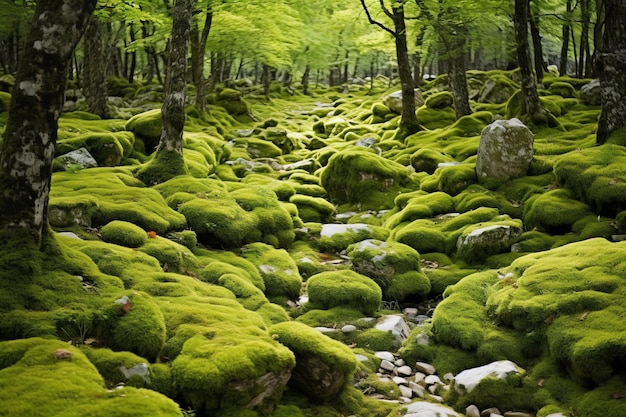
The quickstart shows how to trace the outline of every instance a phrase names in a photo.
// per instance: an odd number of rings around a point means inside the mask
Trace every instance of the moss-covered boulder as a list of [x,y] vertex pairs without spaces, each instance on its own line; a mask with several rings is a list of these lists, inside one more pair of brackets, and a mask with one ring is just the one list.
[[129,386],[114,390],[106,390],[103,378],[96,368],[79,349],[57,340],[34,338],[0,342],[0,349],[0,415],[5,416],[27,415],[35,417],[61,416],[74,417],[86,415],[102,417],[119,414],[120,410],[124,410],[124,415],[133,416],[181,417],[179,405],[163,395],[151,390],[134,388]]
[[346,249],[350,245],[366,239],[373,239],[386,240],[389,235],[389,231],[385,228],[373,225],[362,223],[352,223],[348,224],[323,224],[318,238],[313,245],[323,252],[338,253]]
[[524,220],[527,226],[536,228],[541,231],[545,231],[555,234],[564,234],[572,231],[572,227],[575,223],[591,213],[590,207],[586,204],[573,198],[572,192],[566,189],[555,189],[542,194],[538,194],[533,196],[528,199],[524,207]]
[[346,387],[350,383],[357,366],[357,361],[353,352],[343,344],[333,340],[302,323],[296,322],[286,322],[272,326],[268,331],[270,335],[294,352],[296,359],[296,364],[289,384],[311,398],[317,401],[329,401],[337,397]]
[[348,204],[357,205],[364,210],[369,209],[378,210],[391,207],[394,199],[409,183],[408,171],[404,166],[387,160],[370,151],[361,148],[342,151],[335,154],[331,157],[321,175],[321,184],[326,190],[331,200],[339,204]]
[[224,108],[228,111],[228,113],[234,116],[239,116],[249,114],[250,110],[248,105],[243,98],[241,92],[237,90],[229,88],[223,88],[217,95],[215,102],[215,104]]
[[[383,97],[382,102],[388,109],[397,114],[402,114],[402,91],[395,91]],[[414,94],[415,107],[418,108],[424,104],[424,99],[420,90],[416,88]]]
[[505,215],[495,218],[488,222],[466,227],[458,238],[457,243],[457,256],[462,259],[470,263],[478,263],[489,256],[509,250],[512,245],[522,233],[522,222],[517,219],[512,219]]
[[371,279],[365,276],[350,270],[342,270],[340,271],[330,271],[322,272],[311,277],[307,281],[307,291],[309,299],[309,304],[308,308],[315,309],[331,309],[334,307],[348,307],[356,310],[368,315],[372,315],[380,306],[382,298],[382,293],[380,287]]
[[99,165],[100,166],[116,166],[120,164],[124,158],[129,156],[133,150],[135,138],[132,132],[116,132],[114,133],[92,133],[61,140],[57,142],[56,155],[62,155],[80,148],[86,148]]
[[574,197],[587,203],[598,213],[613,216],[626,208],[626,148],[610,144],[597,147],[572,151],[560,157],[554,167],[554,171],[560,184],[573,191]]
[[144,142],[145,148],[148,153],[151,153],[157,146],[161,135],[162,127],[163,127],[160,109],[155,109],[142,113],[138,114],[132,117],[126,122],[125,129],[133,133]]
[[518,84],[511,79],[511,78],[500,72],[493,72],[489,77],[479,91],[478,101],[482,103],[486,103],[499,104],[506,103],[513,93],[520,88]]
[[347,247],[347,253],[352,262],[354,270],[373,279],[381,288],[385,299],[397,301],[402,301],[412,296],[422,296],[427,294],[431,291],[430,281],[420,270],[420,256],[418,252],[409,246],[390,240],[386,242],[369,239]]
[[140,227],[128,222],[115,220],[102,227],[100,231],[101,236],[104,241],[132,248],[136,248],[144,244],[147,240],[147,232]]

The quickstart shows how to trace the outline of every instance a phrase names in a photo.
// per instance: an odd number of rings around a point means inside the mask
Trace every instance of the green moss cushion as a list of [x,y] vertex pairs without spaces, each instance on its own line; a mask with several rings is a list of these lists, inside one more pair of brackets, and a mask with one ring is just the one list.
[[379,307],[382,300],[382,293],[380,287],[371,279],[365,276],[349,270],[343,271],[328,271],[317,274],[309,278],[307,282],[307,288],[309,297],[309,301],[314,307],[326,309],[341,306],[350,307],[371,316]]
[[296,363],[290,383],[308,396],[316,400],[327,401],[336,397],[351,380],[352,374],[356,371],[357,363],[354,353],[342,343],[333,340],[302,323],[296,322],[286,322],[272,326],[268,331],[270,335],[294,352],[296,359]]
[[128,222],[115,220],[104,226],[100,231],[103,240],[107,242],[133,248],[139,247],[147,241],[147,232],[140,227]]

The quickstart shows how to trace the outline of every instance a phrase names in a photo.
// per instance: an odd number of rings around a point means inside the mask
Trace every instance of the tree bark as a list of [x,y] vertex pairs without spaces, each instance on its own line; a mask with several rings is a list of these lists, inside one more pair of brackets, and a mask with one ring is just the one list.
[[98,17],[92,16],[86,28],[84,44],[84,85],[83,89],[90,112],[104,118],[109,118],[109,111],[107,105],[107,98],[106,79],[105,75],[106,67],[104,60],[104,54],[102,42],[102,25]]
[[561,76],[565,75],[567,74],[568,58],[569,45],[569,41],[571,26],[569,19],[571,18],[572,4],[572,0],[567,0],[566,5],[566,16],[568,20],[568,23],[564,23],[562,29],[562,45],[559,66],[559,72]]
[[310,67],[307,63],[305,70],[302,77],[301,83],[303,87],[303,92],[304,96],[309,94],[309,89],[308,91],[309,86],[310,74]]
[[582,22],[581,31],[579,59],[578,73],[579,77],[590,76],[592,66],[589,42],[589,25],[590,21],[589,0],[581,0],[581,18]]
[[186,81],[187,73],[187,61],[193,5],[193,0],[175,0],[173,8],[173,18],[165,89],[166,95],[161,109],[163,126],[158,147],[154,159],[147,164],[137,175],[144,183],[151,185],[164,182],[176,176],[186,174],[186,169],[183,158],[183,133],[185,122]]
[[206,87],[204,73],[204,59],[208,38],[212,24],[213,12],[211,6],[207,7],[204,25],[201,32],[199,28],[197,18],[193,18],[191,30],[191,47],[192,81],[196,89],[196,93],[195,106],[202,111],[206,110]]
[[541,104],[538,93],[535,76],[533,70],[528,39],[528,32],[529,0],[515,0],[514,26],[517,45],[517,57],[522,79],[521,83],[522,105],[522,112],[527,115],[532,119],[538,114],[545,113]]
[[622,0],[604,0],[605,14],[605,26],[602,51],[598,56],[598,65],[601,90],[601,113],[598,125],[596,140],[597,144],[603,144],[613,132],[626,126],[626,3]]
[[466,76],[466,59],[465,48],[466,40],[469,36],[469,32],[465,25],[461,24],[455,28],[454,32],[449,35],[449,41],[451,58],[449,61],[449,76],[450,86],[454,99],[455,111],[457,119],[473,113],[469,101],[469,95]]
[[530,18],[529,20],[531,32],[531,37],[533,42],[534,62],[534,66],[537,80],[541,81],[547,68],[545,64],[543,55],[542,38],[540,34],[539,25],[539,18],[535,15],[532,12],[529,7],[529,14]]
[[416,116],[415,97],[415,91],[414,84],[408,52],[404,9],[402,3],[398,2],[393,4],[392,13],[395,36],[396,54],[398,66],[398,74],[400,79],[402,94],[402,113],[396,138],[402,139],[420,130]]
[[74,50],[83,33],[96,4],[96,0],[39,0],[37,4],[17,73],[15,85],[12,95],[8,119],[0,153],[0,230],[8,229],[30,237],[40,247],[47,228],[49,194],[53,159],[57,137],[58,119],[62,108],[68,67]]

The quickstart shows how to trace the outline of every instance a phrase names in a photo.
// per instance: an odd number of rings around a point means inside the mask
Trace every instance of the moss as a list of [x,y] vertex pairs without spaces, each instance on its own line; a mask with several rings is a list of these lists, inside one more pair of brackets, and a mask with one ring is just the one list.
[[619,375],[612,378],[605,382],[599,387],[583,395],[575,402],[574,411],[582,417],[591,417],[597,415],[602,415],[608,417],[617,417],[623,414],[624,407],[623,390],[626,380],[623,375]]
[[289,202],[295,204],[298,208],[299,217],[306,222],[329,222],[335,212],[335,206],[331,203],[324,199],[319,197],[314,197],[306,195],[296,194],[289,198]]
[[125,129],[132,132],[145,143],[146,149],[150,154],[156,147],[161,135],[162,128],[161,109],[155,109],[142,113],[138,114],[132,117],[126,122]]
[[626,163],[626,149],[612,144],[606,144],[599,147],[570,152],[559,159],[555,165],[554,169],[558,182],[573,191],[574,197],[590,205],[596,212],[609,216],[613,216],[626,208],[626,172],[623,167]]
[[[125,383],[130,380],[124,374],[120,368],[122,367],[127,370],[137,365],[149,363],[146,359],[129,352],[115,352],[107,348],[93,348],[88,346],[84,346],[80,349],[87,357],[92,364],[96,367],[104,379],[107,387],[113,387],[120,383]],[[143,382],[143,386],[148,386],[150,379],[149,372],[145,381],[141,378]]]
[[351,259],[354,270],[373,279],[382,288],[384,298],[397,301],[402,301],[411,296],[427,295],[430,291],[430,281],[420,270],[420,258],[419,253],[409,246],[389,240],[385,242],[369,239],[347,247],[347,254]]
[[454,102],[454,97],[450,92],[444,91],[440,91],[442,92],[437,92],[429,95],[425,102],[425,106],[432,109],[441,109],[453,106]]
[[411,166],[418,172],[423,171],[429,174],[433,174],[437,168],[441,163],[448,163],[453,162],[452,158],[435,149],[429,148],[421,148],[411,155],[410,160]]
[[443,214],[453,211],[454,203],[452,198],[449,194],[442,192],[427,193],[422,191],[411,193],[406,193],[397,197],[395,201],[396,207],[383,217],[385,227],[392,229],[403,223],[421,219],[435,217],[436,215]]
[[539,230],[555,233],[564,233],[570,231],[573,224],[584,217],[591,213],[587,205],[574,199],[571,192],[565,189],[557,189],[529,198],[524,207],[524,220],[527,226],[539,228]]
[[477,178],[475,168],[475,164],[457,164],[459,165],[443,166],[438,168],[431,177],[426,179],[421,182],[420,187],[423,190],[429,192],[441,191],[453,196],[457,195],[470,185],[477,183]]
[[136,248],[147,242],[147,234],[142,228],[131,223],[123,221],[113,221],[102,227],[100,231],[103,240],[109,243],[112,243],[132,248]]
[[129,156],[133,150],[134,141],[135,141],[134,135],[130,132],[115,132],[113,133],[93,133],[72,137],[58,142],[56,148],[56,155],[59,156],[83,147],[86,148],[100,166],[115,166],[120,165],[122,159]]
[[367,349],[371,351],[396,351],[398,347],[396,339],[391,331],[384,331],[372,328],[373,329],[368,329],[358,334],[355,341],[358,346],[364,349]]
[[156,359],[166,340],[165,327],[164,319],[161,311],[153,300],[145,294],[133,292],[128,301],[130,310],[123,315],[112,330],[112,337],[111,344],[115,349],[133,352],[152,361]]
[[255,242],[247,245],[242,248],[242,256],[256,265],[260,272],[265,285],[265,293],[269,298],[276,297],[286,297],[289,299],[296,299],[299,297],[302,284],[302,280],[299,274],[297,266],[295,262],[284,249],[276,249],[270,245],[264,244],[259,242]]
[[570,83],[561,81],[557,81],[550,84],[548,88],[551,94],[557,95],[566,98],[577,98],[578,94],[576,90]]
[[454,108],[450,107],[438,108],[432,108],[427,106],[423,106],[418,109],[417,110],[416,114],[419,124],[427,129],[438,129],[447,127],[453,124],[456,120],[456,116]]
[[239,116],[249,114],[250,110],[248,105],[242,97],[242,93],[234,89],[229,88],[225,88],[219,92],[216,99],[215,104],[220,106],[226,109],[228,113],[234,116]]
[[[296,359],[296,367],[294,371],[293,382],[300,387],[306,386],[312,381],[318,380],[326,385],[322,390],[326,392],[309,392],[308,394],[323,400],[328,400],[333,398],[350,382],[351,378],[357,367],[357,361],[351,350],[340,342],[331,339],[302,323],[296,322],[287,322],[277,324],[268,329],[268,333],[274,338],[294,352]],[[338,378],[334,381],[325,380],[326,375],[311,372],[307,365],[314,365],[319,369],[325,369]]]
[[326,190],[331,201],[341,204],[356,204],[364,210],[369,209],[378,210],[392,206],[393,199],[400,193],[409,182],[407,169],[403,166],[389,161],[367,150],[353,149],[336,153],[330,158],[326,167],[321,174],[321,184]]
[[454,197],[454,205],[457,211],[462,212],[467,212],[482,207],[491,207],[501,209],[510,207],[510,204],[501,195],[485,188],[477,184],[472,184]]
[[138,180],[132,177],[127,169],[121,168],[94,168],[89,170],[75,173],[62,172],[54,175],[52,181],[50,204],[50,223],[57,227],[64,227],[77,223],[83,226],[97,226],[106,224],[114,220],[121,220],[136,224],[146,230],[153,230],[161,234],[174,229],[183,229],[186,224],[183,216],[168,207],[163,198],[156,190],[148,189]]
[[175,242],[184,246],[189,249],[193,250],[198,244],[197,238],[197,234],[192,230],[186,230],[178,232],[174,232],[168,235],[169,238]]
[[382,293],[380,287],[371,279],[365,276],[349,270],[343,271],[328,271],[317,274],[309,278],[307,282],[307,290],[312,308],[317,308],[328,309],[340,306],[353,308],[367,315],[372,315],[379,307],[382,300]]
[[443,252],[445,249],[445,236],[442,231],[438,229],[433,221],[425,219],[419,219],[411,222],[399,228],[394,234],[396,240],[400,243],[406,244],[421,253],[434,252]]
[[265,284],[259,270],[255,264],[243,257],[239,256],[232,252],[226,251],[203,251],[198,255],[201,255],[201,261],[207,265],[197,274],[199,279],[206,282],[216,284],[221,276],[225,274],[231,273],[246,279],[262,291],[265,291]]
[[330,308],[326,310],[314,309],[310,309],[305,305],[306,312],[302,315],[298,316],[296,320],[305,324],[311,327],[322,327],[337,328],[342,327],[347,324],[352,324],[365,317],[365,316],[362,312],[355,308],[345,307],[339,306]]
[[199,268],[198,263],[193,254],[188,248],[163,237],[157,236],[147,239],[145,244],[138,249],[157,259],[162,267],[164,271],[180,273],[193,273]]
[[[151,415],[162,417],[169,416],[180,416],[179,408],[173,401],[150,390],[139,390],[129,387],[122,390],[108,391],[104,389],[104,381],[96,369],[80,350],[57,340],[30,339],[23,341],[0,342],[0,352],[4,352],[6,345],[11,351],[16,343],[22,346],[23,355],[19,360],[0,371],[0,399],[3,405],[0,414],[8,416],[16,415],[43,416],[57,415],[70,416],[88,415],[105,416],[117,415],[123,409],[126,415],[139,416],[147,412]],[[55,359],[56,350],[69,353],[69,358]],[[58,381],[64,381],[59,386]]]
[[339,253],[347,249],[349,245],[368,239],[386,240],[390,233],[385,228],[361,223],[345,224],[327,224],[322,226],[319,237],[313,245],[321,251],[331,253]]
[[145,184],[150,186],[164,182],[177,176],[187,175],[188,173],[182,153],[172,150],[161,150],[156,153],[153,159],[149,161],[138,170],[135,175],[139,179]]

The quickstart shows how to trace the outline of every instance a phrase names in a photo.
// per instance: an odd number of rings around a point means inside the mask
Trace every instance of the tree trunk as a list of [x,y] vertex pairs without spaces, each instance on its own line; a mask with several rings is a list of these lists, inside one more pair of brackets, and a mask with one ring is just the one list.
[[531,37],[533,42],[534,62],[534,66],[537,80],[541,81],[543,79],[544,71],[547,71],[547,67],[545,64],[543,56],[542,39],[539,29],[539,20],[538,16],[534,15],[529,7],[530,20],[529,18],[531,33]]
[[603,47],[603,33],[605,22],[605,9],[603,0],[596,0],[596,9],[595,7],[596,15],[596,20],[594,26],[594,51],[592,56],[592,60],[593,64],[591,77],[596,78],[598,77],[597,55],[602,51]]
[[302,77],[301,83],[303,87],[303,92],[304,96],[309,94],[308,86],[309,88],[310,71],[310,67],[307,63],[305,70]]
[[211,6],[208,6],[206,13],[204,25],[202,31],[200,32],[197,19],[193,18],[193,24],[191,30],[191,49],[192,81],[196,89],[195,107],[202,111],[206,110],[206,87],[204,75],[204,59],[206,46],[212,23],[213,13]]
[[590,15],[589,8],[589,0],[581,0],[581,18],[582,22],[581,31],[579,59],[578,74],[580,78],[591,75],[591,61],[588,32],[589,32]]
[[271,69],[268,65],[264,64],[263,65],[262,80],[264,92],[266,99],[270,98],[271,74]]
[[62,107],[68,66],[74,50],[96,5],[96,0],[39,0],[37,5],[18,69],[10,105],[9,115],[0,154],[0,230],[9,230],[31,238],[40,247],[47,228],[48,204],[53,160],[57,136],[58,120]]
[[532,119],[538,114],[545,112],[539,99],[536,82],[533,70],[528,40],[528,20],[529,0],[515,0],[514,26],[517,45],[517,56],[521,74],[522,113],[527,115]]
[[172,17],[173,19],[165,89],[166,95],[161,111],[162,115],[163,126],[159,144],[154,159],[136,175],[144,182],[151,185],[164,182],[176,176],[185,174],[186,170],[183,158],[183,131],[185,123],[185,111],[187,60],[193,4],[193,0],[175,0]]
[[399,2],[393,4],[392,13],[394,26],[396,50],[396,54],[398,66],[398,74],[400,79],[402,95],[402,113],[396,138],[403,139],[419,130],[419,125],[416,117],[415,96],[414,84],[408,52],[407,44],[405,18],[403,4]]
[[90,112],[104,118],[109,118],[109,111],[107,105],[107,95],[105,71],[106,67],[104,60],[104,54],[102,42],[102,25],[98,17],[92,16],[86,29],[84,44],[84,87],[83,89]]
[[465,48],[466,40],[469,36],[469,32],[464,24],[460,24],[455,27],[454,32],[449,35],[450,55],[448,76],[449,74],[450,88],[454,98],[455,110],[457,119],[473,113],[469,102],[469,95],[466,76],[466,57]]
[[567,0],[566,5],[566,15],[568,22],[563,24],[562,31],[562,45],[559,66],[559,72],[561,76],[562,76],[567,74],[568,58],[569,44],[569,40],[571,25],[569,22],[569,19],[571,19],[572,4],[572,0]]
[[626,126],[626,3],[622,0],[604,0],[605,14],[606,21],[603,39],[603,48],[598,57],[598,65],[601,90],[601,113],[598,125],[596,140],[597,144],[603,144],[613,132]]

